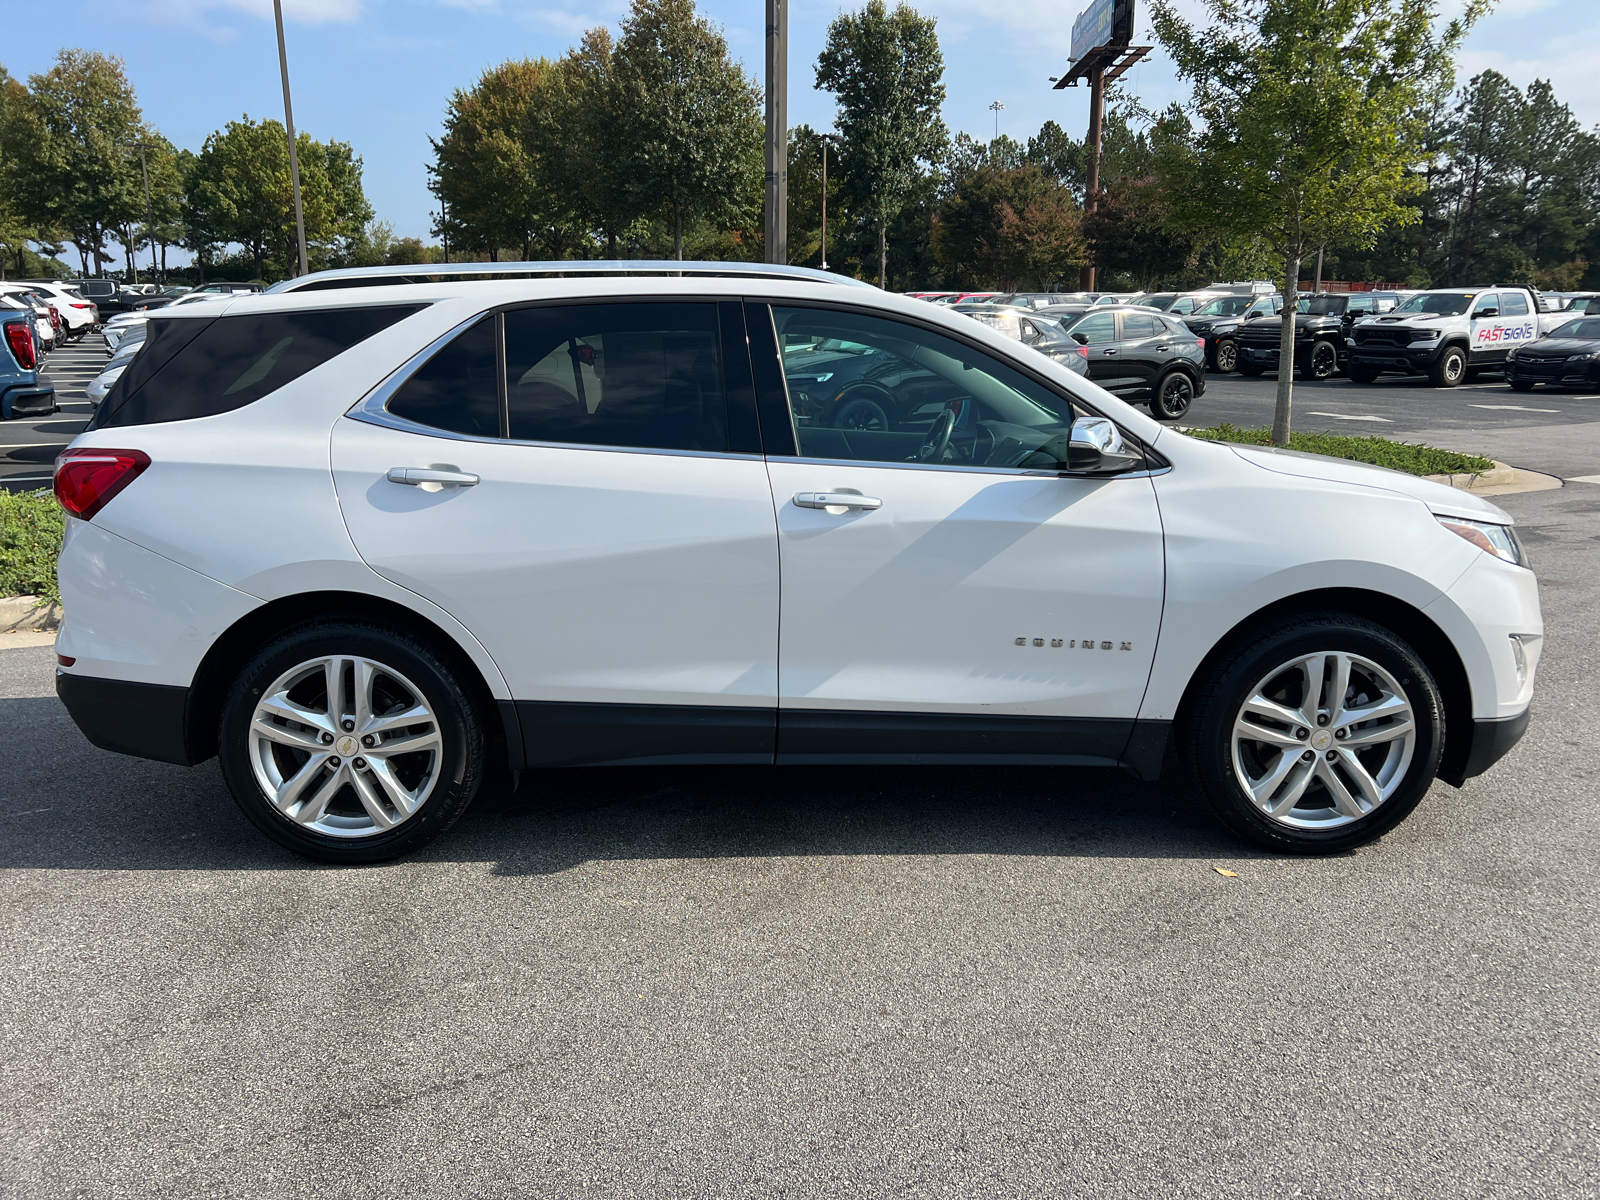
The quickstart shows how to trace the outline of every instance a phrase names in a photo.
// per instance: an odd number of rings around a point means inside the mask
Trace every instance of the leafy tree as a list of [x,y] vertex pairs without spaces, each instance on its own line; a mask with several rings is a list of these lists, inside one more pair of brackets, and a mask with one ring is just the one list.
[[1084,187],[1087,152],[1085,142],[1074,138],[1053,120],[1047,120],[1036,135],[1028,140],[1024,153],[1026,164],[1038,166],[1052,181],[1068,187],[1081,202]]
[[[236,243],[244,247],[259,279],[266,279],[269,271],[284,277],[296,269],[298,248],[285,126],[272,119],[254,122],[247,116],[209,135],[189,174],[184,222],[210,245]],[[304,131],[296,132],[308,257],[313,270],[344,256],[373,215],[361,185],[362,163],[347,143],[317,143]]]
[[51,71],[31,77],[25,96],[11,94],[16,103],[6,122],[5,154],[16,213],[34,229],[60,229],[94,259],[96,273],[104,270],[106,236],[130,224],[143,209],[143,192],[136,157],[130,160],[128,145],[155,137],[147,128],[120,59],[90,51],[61,50]]
[[1153,9],[1156,36],[1194,90],[1193,105],[1204,126],[1185,152],[1172,155],[1165,173],[1176,216],[1185,226],[1244,236],[1257,232],[1279,256],[1285,301],[1273,443],[1286,445],[1290,436],[1294,342],[1293,302],[1303,258],[1320,245],[1338,241],[1370,246],[1384,228],[1416,220],[1417,211],[1403,201],[1417,187],[1413,171],[1425,159],[1424,135],[1431,104],[1451,85],[1452,53],[1488,0],[1469,0],[1462,17],[1441,24],[1435,0],[1202,0],[1212,24],[1198,30],[1179,14],[1172,0],[1156,0]]
[[993,285],[1006,292],[1029,285],[1047,289],[1084,260],[1084,246],[1079,230],[1080,211],[1067,188],[1046,178],[1040,167],[1026,166],[1008,170],[985,165],[968,178],[938,212],[933,229],[933,249],[939,261],[962,284]]
[[883,0],[870,0],[860,12],[840,14],[829,27],[826,44],[816,64],[816,86],[837,96],[836,125],[844,139],[841,158],[845,200],[877,232],[878,286],[887,286],[887,228],[934,164],[940,160],[949,137],[939,113],[947,92],[942,82],[943,64],[933,18],[924,18],[903,2],[890,12]]
[[675,257],[682,259],[685,217],[731,221],[749,218],[763,203],[764,127],[758,88],[730,58],[725,37],[695,12],[693,0],[634,0],[610,61],[608,115],[615,124],[608,142],[618,150],[617,177],[637,214],[664,213],[672,221]]

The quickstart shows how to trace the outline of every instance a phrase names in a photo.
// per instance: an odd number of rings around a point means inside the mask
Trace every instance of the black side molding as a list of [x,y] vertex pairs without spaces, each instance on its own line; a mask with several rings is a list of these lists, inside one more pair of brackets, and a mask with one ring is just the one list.
[[515,705],[523,746],[522,763],[513,762],[513,767],[544,767],[600,765],[694,764],[768,764],[772,763],[777,710],[765,707],[695,706],[517,701]]
[[1474,719],[1470,745],[1464,757],[1454,759],[1457,765],[1441,766],[1438,778],[1455,787],[1461,787],[1467,779],[1481,775],[1510,751],[1525,734],[1531,718],[1531,707],[1522,713],[1508,718]]
[[185,736],[185,719],[190,690],[186,687],[132,682],[77,675],[58,670],[56,676],[57,694],[86,738],[99,748],[143,758],[186,766],[194,765]]
[[1118,766],[1134,724],[1133,720],[1031,716],[783,709],[778,712],[778,764],[1009,764]]

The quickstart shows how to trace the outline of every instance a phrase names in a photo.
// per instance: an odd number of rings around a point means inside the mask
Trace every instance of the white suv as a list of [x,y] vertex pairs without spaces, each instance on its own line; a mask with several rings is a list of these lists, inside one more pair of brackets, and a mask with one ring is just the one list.
[[[566,263],[525,277],[349,287],[341,276],[296,281],[301,290],[154,312],[144,348],[57,466],[56,491],[71,517],[59,571],[67,615],[58,639],[58,694],[96,746],[184,765],[219,755],[225,781],[249,818],[285,847],[332,862],[372,861],[410,851],[446,829],[471,801],[493,755],[514,769],[605,764],[1029,764],[1115,766],[1154,779],[1170,751],[1231,829],[1266,846],[1303,854],[1340,850],[1376,837],[1411,811],[1437,776],[1458,785],[1505,754],[1525,730],[1542,634],[1536,583],[1505,512],[1475,497],[1408,476],[1323,458],[1199,442],[1170,430],[1024,345],[939,308],[800,269]],[[870,428],[830,423],[839,391],[870,387],[887,419]]]

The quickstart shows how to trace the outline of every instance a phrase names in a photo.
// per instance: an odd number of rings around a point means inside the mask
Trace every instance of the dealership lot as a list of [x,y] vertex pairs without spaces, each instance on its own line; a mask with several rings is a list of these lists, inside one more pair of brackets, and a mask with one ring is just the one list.
[[49,647],[0,650],[0,808],[8,828],[0,852],[0,1175],[7,1195],[687,1196],[1018,1195],[1586,1196],[1595,1194],[1597,905],[1594,729],[1600,714],[1600,486],[1509,496],[1543,580],[1549,639],[1531,732],[1503,763],[1459,792],[1437,783],[1415,815],[1381,843],[1327,861],[1268,858],[1231,841],[1177,788],[1103,772],[1002,769],[645,769],[527,774],[516,794],[503,783],[415,859],[366,870],[318,868],[261,840],[227,800],[214,762],[186,771],[89,748],[53,697]]

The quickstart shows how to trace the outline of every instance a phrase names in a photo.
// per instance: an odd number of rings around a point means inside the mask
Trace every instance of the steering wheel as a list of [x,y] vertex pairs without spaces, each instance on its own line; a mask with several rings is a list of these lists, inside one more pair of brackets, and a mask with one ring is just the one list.
[[941,463],[948,449],[956,423],[956,414],[954,410],[947,407],[940,414],[931,426],[918,451],[917,461],[923,463]]

